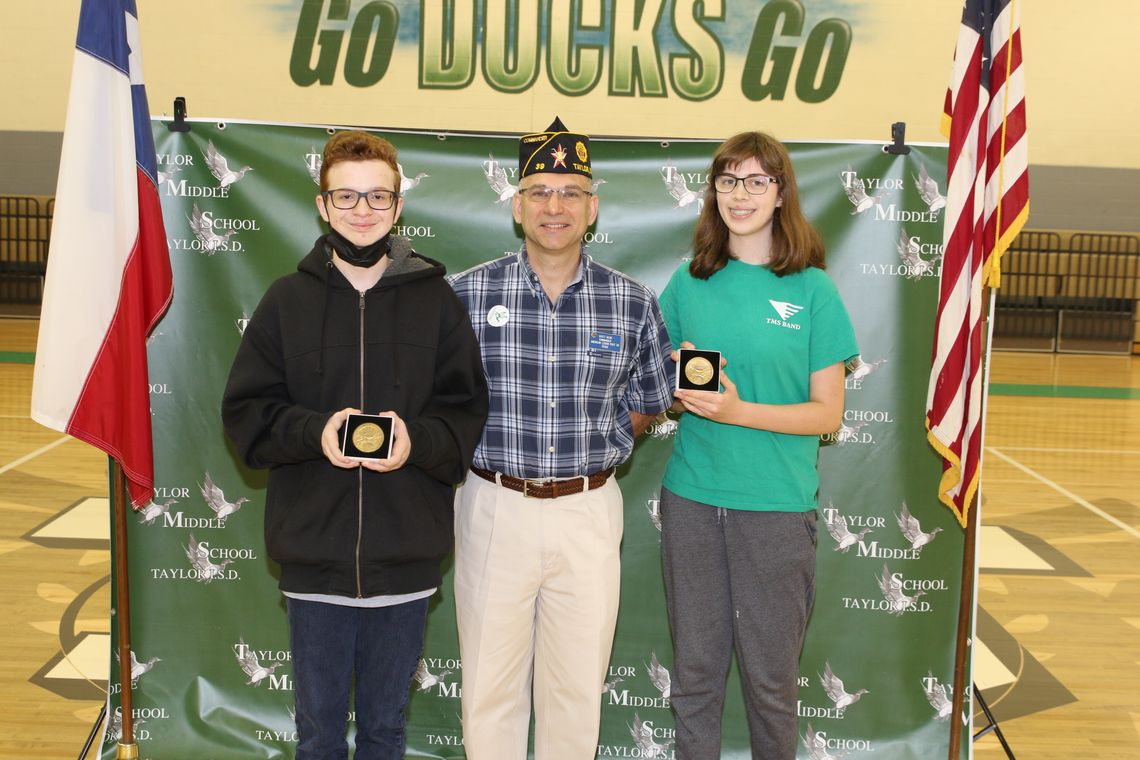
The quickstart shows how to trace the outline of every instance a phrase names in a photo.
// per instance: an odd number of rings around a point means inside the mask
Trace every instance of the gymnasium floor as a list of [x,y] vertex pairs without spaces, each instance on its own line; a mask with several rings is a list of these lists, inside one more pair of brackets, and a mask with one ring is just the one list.
[[[1122,760],[1140,757],[1140,357],[1006,353],[993,355],[983,488],[977,652],[974,675],[1018,758],[1038,760]],[[0,318],[0,612],[6,616],[0,665],[0,759],[75,758],[98,713],[107,669],[109,555],[105,456],[88,446],[28,420],[36,320]],[[987,760],[1005,757],[992,733],[976,743],[976,757]]]

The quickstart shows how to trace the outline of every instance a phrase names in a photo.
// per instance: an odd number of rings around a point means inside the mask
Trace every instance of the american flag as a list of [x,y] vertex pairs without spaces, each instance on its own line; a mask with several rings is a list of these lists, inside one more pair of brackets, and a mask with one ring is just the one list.
[[949,138],[948,185],[944,235],[944,252],[926,416],[928,439],[944,460],[939,496],[965,527],[970,504],[977,487],[981,454],[983,284],[994,287],[1000,285],[1000,258],[1028,217],[1028,169],[1024,88],[1018,0],[965,0],[951,80],[946,97],[942,128]]
[[152,434],[145,338],[172,299],[172,275],[156,183],[156,158],[142,76],[141,48],[135,0],[82,0],[56,196],[56,206],[41,315],[32,398],[32,419],[99,447],[119,462],[128,480],[132,504],[142,506],[153,494]]

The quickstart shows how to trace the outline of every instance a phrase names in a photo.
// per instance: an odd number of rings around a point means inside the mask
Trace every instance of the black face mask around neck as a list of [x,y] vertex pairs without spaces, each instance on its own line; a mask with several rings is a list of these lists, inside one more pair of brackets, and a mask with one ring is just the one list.
[[391,243],[391,231],[375,242],[366,246],[356,246],[335,229],[331,229],[325,239],[340,258],[351,265],[357,267],[366,268],[375,264],[385,255],[389,252]]

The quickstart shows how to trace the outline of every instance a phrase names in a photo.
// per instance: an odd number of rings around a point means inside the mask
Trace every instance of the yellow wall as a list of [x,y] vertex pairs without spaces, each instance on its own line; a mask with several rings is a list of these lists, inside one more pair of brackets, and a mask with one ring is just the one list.
[[[742,129],[764,128],[785,139],[886,139],[891,121],[907,121],[909,141],[942,141],[937,129],[963,0],[805,0],[809,25],[827,15],[850,19],[853,31],[851,51],[837,92],[821,104],[804,103],[791,94],[783,100],[750,101],[741,94],[743,56],[738,52],[726,56],[724,84],[716,96],[700,102],[685,101],[670,90],[664,98],[608,96],[608,63],[603,55],[603,83],[583,97],[557,94],[547,76],[544,60],[535,85],[515,95],[492,91],[478,71],[471,86],[457,90],[418,89],[418,37],[406,28],[383,80],[368,88],[349,87],[339,72],[334,85],[300,87],[290,78],[289,65],[302,0],[139,0],[145,69],[152,112],[169,112],[174,96],[186,96],[192,117],[201,117],[515,132],[544,127],[556,112],[573,128],[597,134],[719,137]],[[1140,61],[1134,34],[1140,12],[1132,0],[1103,0],[1079,5],[1067,0],[1018,0],[1022,5],[1032,163],[1074,166],[1140,168],[1140,146],[1134,137],[1140,106],[1131,86],[1108,81],[1130,80]],[[6,73],[0,130],[59,132],[63,128],[79,0],[46,0],[40,4],[0,2],[0,28],[6,31],[0,59]],[[748,28],[765,3],[760,0],[725,0]],[[324,21],[322,29],[346,29],[348,22]],[[633,0],[604,0],[624,8]],[[366,3],[353,0],[353,14]],[[504,0],[485,0],[494,8]],[[694,0],[676,0],[686,8]]]

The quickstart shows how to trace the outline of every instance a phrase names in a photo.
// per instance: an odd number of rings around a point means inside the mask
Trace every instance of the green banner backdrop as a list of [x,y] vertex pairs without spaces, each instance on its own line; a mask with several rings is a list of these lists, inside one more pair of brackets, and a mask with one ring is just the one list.
[[[323,127],[194,121],[190,132],[177,133],[155,120],[160,190],[175,277],[175,301],[149,342],[157,485],[152,503],[129,524],[135,732],[142,758],[281,758],[293,755],[292,677],[283,602],[262,539],[263,473],[243,469],[225,440],[218,417],[222,388],[247,320],[271,280],[292,270],[322,229],[314,203],[320,149],[331,131]],[[801,667],[799,714],[802,758],[929,758],[946,756],[963,534],[935,496],[940,466],[925,441],[922,421],[940,264],[945,148],[923,146],[904,156],[885,154],[879,144],[791,144],[806,211],[828,242],[828,265],[854,321],[863,359],[847,378],[847,408],[842,429],[822,442],[818,589]],[[673,758],[669,679],[672,657],[660,570],[657,495],[675,424],[665,421],[654,426],[619,473],[626,509],[620,620],[604,695],[598,757]],[[398,231],[453,272],[516,250],[522,240],[508,209],[517,181],[515,137],[444,133],[380,131],[399,148],[406,206]],[[602,210],[588,237],[590,255],[658,289],[686,258],[714,141],[595,140],[591,150]],[[431,606],[425,650],[408,711],[408,757],[463,758],[458,647],[449,571]],[[734,668],[725,715],[725,758],[749,757],[742,697]],[[112,688],[102,756],[112,758],[121,724],[117,686]],[[218,517],[221,502],[238,505],[228,516]]]

